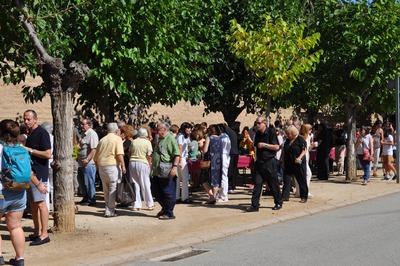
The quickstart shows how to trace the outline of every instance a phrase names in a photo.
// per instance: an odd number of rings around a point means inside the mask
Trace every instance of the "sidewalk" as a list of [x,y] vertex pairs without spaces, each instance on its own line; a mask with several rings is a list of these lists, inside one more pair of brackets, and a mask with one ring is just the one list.
[[[262,197],[260,211],[256,213],[244,213],[244,208],[250,204],[251,190],[241,187],[236,194],[230,195],[230,201],[212,206],[201,204],[205,200],[204,193],[198,192],[193,194],[194,203],[189,205],[178,204],[175,210],[176,220],[160,221],[154,217],[161,208],[157,205],[154,211],[144,211],[135,212],[125,209],[118,210],[119,217],[103,218],[104,203],[100,200],[97,208],[83,206],[79,206],[79,212],[76,218],[77,233],[67,234],[51,234],[51,242],[46,245],[35,247],[30,247],[27,241],[25,260],[27,265],[115,265],[132,260],[137,257],[159,252],[170,249],[174,249],[223,237],[241,232],[319,212],[340,207],[400,191],[400,186],[393,181],[383,181],[379,178],[372,178],[370,183],[366,186],[361,186],[361,182],[345,183],[344,176],[332,178],[328,181],[312,181],[310,190],[314,197],[305,204],[301,204],[297,198],[291,198],[289,202],[285,202],[282,209],[278,211],[272,211],[273,201],[271,197]],[[4,257],[8,260],[14,255],[8,233],[2,223],[3,237]],[[28,230],[32,225],[32,220],[24,220],[23,224],[25,228],[26,236],[29,234]]]

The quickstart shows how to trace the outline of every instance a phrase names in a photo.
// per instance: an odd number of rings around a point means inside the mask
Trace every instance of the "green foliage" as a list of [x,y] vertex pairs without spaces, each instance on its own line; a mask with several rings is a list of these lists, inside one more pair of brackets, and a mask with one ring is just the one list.
[[319,90],[320,97],[335,98],[338,105],[348,104],[358,109],[366,109],[370,112],[382,110],[381,106],[390,103],[393,109],[393,96],[394,90],[388,88],[387,81],[399,75],[400,67],[398,59],[400,55],[400,7],[397,1],[390,0],[374,1],[359,1],[355,2],[326,0],[318,2],[312,25],[312,29],[321,33],[321,41],[318,47],[324,50],[324,54],[311,82],[315,83]]
[[[158,102],[171,105],[182,99],[198,103],[201,99],[205,89],[203,81],[209,73],[210,57],[210,47],[215,46],[213,42],[218,40],[213,25],[218,22],[218,1],[185,0],[141,1],[120,1],[114,0],[82,1],[78,0],[64,1],[37,0],[27,2],[27,14],[36,27],[39,37],[51,56],[63,58],[65,65],[74,60],[87,64],[91,70],[90,77],[79,92],[79,103],[88,108],[97,108],[104,113],[107,108],[128,113],[136,104],[147,105]],[[0,56],[5,59],[1,67],[3,80],[16,83],[22,80],[28,72],[34,75],[40,74],[40,67],[37,63],[34,51],[18,20],[18,16],[11,3],[0,5],[3,10],[13,10],[0,19],[1,41]],[[28,99],[39,99],[35,89],[25,91]]]
[[244,60],[245,64],[256,76],[261,81],[254,96],[258,98],[261,103],[268,94],[275,98],[290,91],[294,83],[298,81],[304,73],[309,72],[314,70],[323,51],[309,52],[318,44],[320,34],[316,33],[303,38],[305,24],[288,23],[279,17],[274,20],[271,17],[267,16],[263,27],[258,30],[247,30],[233,19],[231,30],[232,34],[229,38],[233,50],[236,56]]
[[222,112],[226,121],[234,121],[243,109],[250,113],[254,113],[264,107],[264,102],[259,107],[253,97],[256,91],[256,85],[260,82],[251,70],[246,69],[243,60],[236,57],[232,52],[229,43],[226,38],[230,33],[231,21],[234,19],[244,26],[248,26],[252,25],[256,28],[263,27],[265,14],[270,14],[274,17],[279,15],[289,22],[300,22],[305,18],[304,14],[308,13],[310,5],[308,0],[289,0],[285,1],[275,0],[255,0],[251,1],[231,0],[220,0],[221,5],[220,10],[221,17],[219,25],[220,34],[215,37],[219,39],[213,44],[220,44],[214,47],[212,70],[207,85],[207,91],[204,96],[203,101],[206,107],[206,112]]

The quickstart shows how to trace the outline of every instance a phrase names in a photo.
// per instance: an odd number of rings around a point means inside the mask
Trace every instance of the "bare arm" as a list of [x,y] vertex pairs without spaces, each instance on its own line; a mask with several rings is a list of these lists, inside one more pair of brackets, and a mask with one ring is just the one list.
[[30,147],[25,147],[26,150],[33,156],[44,159],[49,159],[53,156],[52,155],[51,149],[45,150],[46,151],[41,151],[29,148]]
[[126,171],[124,160],[124,155],[122,154],[118,154],[116,157],[117,163],[120,167],[122,171],[123,175],[124,173],[125,175]]
[[259,142],[257,145],[257,148],[260,149],[268,149],[274,151],[278,151],[280,149],[280,145],[278,144],[268,144],[263,142]]
[[203,154],[207,153],[209,148],[210,140],[210,139],[211,138],[207,137],[203,146]]

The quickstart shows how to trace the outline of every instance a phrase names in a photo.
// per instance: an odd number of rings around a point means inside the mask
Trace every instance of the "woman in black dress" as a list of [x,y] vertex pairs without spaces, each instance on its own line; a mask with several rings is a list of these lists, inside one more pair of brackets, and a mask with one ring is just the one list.
[[283,148],[284,168],[284,178],[283,195],[283,199],[287,201],[289,198],[292,177],[294,176],[299,185],[300,193],[301,203],[307,202],[308,194],[308,189],[306,177],[306,156],[307,146],[306,142],[303,137],[300,136],[298,129],[294,126],[289,126],[285,131],[287,139],[285,143]]

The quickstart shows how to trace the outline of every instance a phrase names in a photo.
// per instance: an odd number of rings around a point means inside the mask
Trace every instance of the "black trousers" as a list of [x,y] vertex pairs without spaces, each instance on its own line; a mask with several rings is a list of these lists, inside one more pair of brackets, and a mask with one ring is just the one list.
[[162,208],[161,212],[165,215],[172,217],[174,216],[174,209],[176,201],[176,194],[177,178],[175,177],[161,178],[156,176],[152,178],[154,178],[155,192],[155,196],[157,201],[158,201]]
[[273,196],[275,205],[279,204],[280,205],[282,204],[282,200],[277,173],[277,164],[275,158],[272,158],[264,161],[257,160],[255,164],[255,179],[254,181],[255,185],[253,190],[252,199],[252,203],[251,203],[254,208],[258,208],[260,199],[262,192],[263,183],[266,181],[271,192]]
[[292,177],[294,176],[294,177],[299,185],[301,199],[307,199],[308,197],[308,189],[306,175],[306,166],[304,163],[301,165],[297,165],[291,168],[292,171],[289,173],[284,173],[283,181],[282,198],[285,199],[289,199],[291,184]]
[[317,178],[320,180],[328,180],[329,176],[329,154],[321,153],[317,153]]
[[230,162],[228,172],[228,176],[229,188],[230,190],[234,190],[236,187],[236,182],[238,174],[238,169],[237,167],[239,155],[230,155]]

